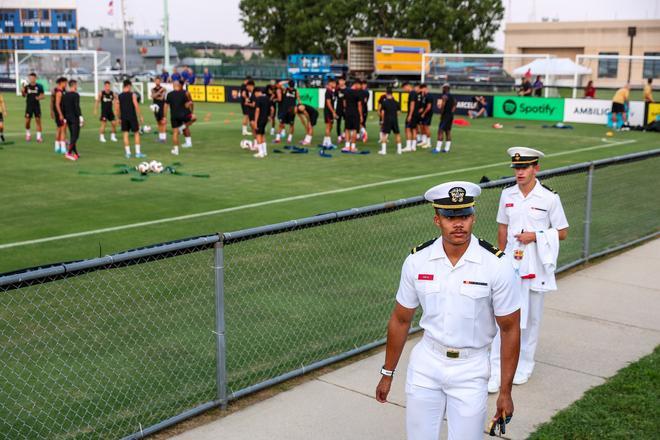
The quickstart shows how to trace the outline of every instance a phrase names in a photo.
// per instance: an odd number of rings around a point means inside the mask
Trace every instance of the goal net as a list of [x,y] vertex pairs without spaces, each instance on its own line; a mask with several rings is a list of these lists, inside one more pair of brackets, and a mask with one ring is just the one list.
[[648,78],[660,79],[660,52],[650,53],[644,56],[629,56],[603,52],[597,55],[576,55],[576,63],[583,68],[583,72],[574,75],[572,87],[572,98],[580,98],[584,96],[586,86],[591,82],[592,86],[596,89],[596,97],[610,99],[615,90],[630,82],[631,89],[641,89]]
[[532,84],[539,78],[544,87],[540,89],[541,96],[556,96],[556,78],[552,75],[547,74],[547,69],[541,67],[554,57],[548,54],[465,54],[431,53],[422,55],[422,73],[421,80],[434,88],[439,88],[444,83],[449,83],[455,92],[459,91],[485,93],[515,93],[520,89],[525,76],[531,77]]
[[28,79],[28,75],[32,72],[37,74],[38,81],[48,95],[59,77],[65,77],[69,80],[74,78],[78,83],[78,92],[83,96],[96,96],[99,90],[99,77],[100,67],[105,63],[109,64],[109,55],[105,52],[90,51],[48,50],[16,50],[14,54],[14,71],[16,82],[16,93],[20,94],[22,86]]

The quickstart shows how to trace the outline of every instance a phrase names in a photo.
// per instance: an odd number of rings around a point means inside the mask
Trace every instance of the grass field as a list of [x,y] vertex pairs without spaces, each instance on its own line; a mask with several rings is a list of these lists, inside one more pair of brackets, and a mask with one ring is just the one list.
[[[377,122],[370,119],[370,155],[321,158],[312,151],[306,155],[271,154],[260,162],[238,147],[240,122],[236,106],[202,104],[197,112],[202,119],[210,112],[210,120],[193,127],[194,147],[171,160],[168,147],[147,138],[142,144],[150,159],[181,161],[186,172],[210,173],[209,179],[164,175],[133,183],[128,175],[80,175],[78,171],[113,172],[115,164],[139,162],[124,160],[121,145],[98,143],[88,99],[83,110],[90,124],[80,144],[81,160],[73,164],[52,153],[52,134],[47,130],[47,144],[24,143],[20,126],[20,101],[11,97],[7,130],[16,142],[1,149],[0,174],[3,184],[1,221],[3,226],[0,260],[3,270],[57,261],[91,257],[160,241],[247,227],[416,195],[440,181],[451,179],[479,180],[482,174],[494,178],[510,174],[504,149],[512,145],[532,145],[547,151],[546,168],[658,147],[658,135],[632,132],[618,134],[609,142],[602,141],[603,127],[578,126],[573,130],[541,129],[542,124],[506,122],[503,131],[490,128],[493,120],[476,121],[468,128],[456,128],[452,154],[434,156],[425,151],[400,156],[375,154]],[[215,398],[215,361],[213,253],[207,250],[137,265],[100,271],[7,292],[0,297],[0,344],[7,354],[0,359],[0,438],[113,438],[128,434]],[[435,235],[426,205],[390,213],[231,244],[225,248],[227,363],[229,393],[382,337],[402,262],[410,247]],[[598,249],[612,244],[611,231],[635,233],[657,229],[657,219],[641,209],[629,214],[630,188],[643,188],[659,159],[597,170],[594,192],[595,219],[593,242]],[[585,180],[582,173],[553,178],[548,181],[560,194],[573,230],[562,250],[562,262],[580,256]],[[478,234],[493,239],[498,190],[485,191],[479,202]],[[217,213],[132,227],[125,226],[211,211]],[[51,237],[81,233],[79,237],[42,241]],[[659,194],[648,190],[650,207]],[[116,228],[107,232],[88,232],[106,228]]]
[[652,439],[658,437],[657,421],[660,416],[660,347],[656,347],[654,352],[620,371],[605,383],[586,392],[582,398],[557,414],[548,422],[540,426],[538,430],[529,437],[530,440],[571,439]]
[[[484,174],[492,178],[509,175],[505,148],[514,145],[530,145],[544,150],[549,156],[542,165],[546,168],[659,147],[658,135],[637,132],[617,133],[610,145],[602,141],[606,128],[590,125],[576,126],[574,130],[541,129],[542,123],[503,121],[504,130],[491,129],[494,119],[473,121],[472,126],[455,128],[452,154],[431,156],[427,150],[401,156],[389,154],[385,157],[377,156],[377,122],[375,114],[370,115],[368,148],[372,154],[363,156],[335,154],[331,159],[319,157],[313,148],[307,155],[272,154],[265,160],[257,160],[239,147],[241,118],[238,105],[199,103],[195,109],[201,121],[192,127],[194,148],[182,150],[182,155],[176,158],[169,154],[170,146],[155,143],[155,135],[145,136],[141,146],[147,155],[166,164],[178,161],[183,164],[181,171],[211,174],[209,179],[167,175],[152,176],[145,182],[134,182],[126,175],[82,175],[78,172],[107,173],[115,171],[114,164],[137,165],[138,159],[124,160],[121,144],[97,142],[98,123],[92,115],[92,100],[83,98],[83,112],[87,121],[79,146],[82,158],[74,164],[53,153],[53,123],[45,120],[45,144],[25,143],[22,118],[23,100],[6,93],[9,116],[6,121],[7,139],[15,142],[0,149],[0,177],[5,190],[0,194],[2,233],[0,240],[0,271],[90,257],[163,241],[221,231],[233,230],[420,194],[433,184],[450,179],[478,180]],[[194,218],[171,221],[166,219],[198,213]],[[146,104],[143,108],[147,123],[154,125]],[[315,142],[321,139],[321,127],[317,127]],[[160,220],[166,221],[156,224],[136,225]],[[436,173],[445,175],[416,178]],[[215,215],[208,211],[226,210]],[[52,239],[71,234],[70,238]]]

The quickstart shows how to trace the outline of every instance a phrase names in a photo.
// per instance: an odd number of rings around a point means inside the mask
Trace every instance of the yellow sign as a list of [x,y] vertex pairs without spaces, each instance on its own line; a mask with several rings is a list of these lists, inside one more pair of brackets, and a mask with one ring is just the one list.
[[393,74],[397,73],[406,74],[421,74],[422,54],[431,52],[430,41],[426,40],[387,38],[376,38],[374,43],[375,47],[375,69],[376,73],[386,73]]
[[[381,97],[385,95],[385,92],[376,91],[375,93],[374,91],[374,109],[378,110],[378,104],[380,101]],[[398,102],[400,102],[400,96],[399,92],[393,92],[392,95],[394,99]]]
[[407,112],[408,109],[409,93],[402,92],[401,95],[401,101],[400,99],[401,108],[403,112]]
[[190,94],[193,101],[198,102],[202,102],[206,101],[206,99],[205,86],[201,85],[189,85],[188,87],[188,91]]
[[223,86],[211,85],[206,87],[207,101],[210,102],[218,102],[222,103],[225,102],[225,87]]
[[651,103],[647,104],[648,108],[647,109],[647,118],[646,123],[648,124],[656,120],[660,115],[660,103]]

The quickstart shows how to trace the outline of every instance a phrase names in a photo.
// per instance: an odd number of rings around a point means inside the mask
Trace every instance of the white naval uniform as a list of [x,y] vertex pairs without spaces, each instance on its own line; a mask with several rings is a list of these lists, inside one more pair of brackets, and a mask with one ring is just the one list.
[[[518,186],[514,185],[506,188],[502,191],[497,216],[497,223],[507,225],[506,260],[515,267],[518,262],[513,258],[516,249],[522,247],[514,236],[522,231],[529,232],[535,232],[544,231],[550,228],[561,230],[569,226],[559,197],[556,193],[541,184],[537,179],[535,185],[528,195],[524,197]],[[525,323],[521,322],[521,348],[519,361],[517,369],[517,376],[529,377],[532,373],[535,365],[534,359],[539,337],[540,326],[543,310],[544,292],[529,288],[530,280],[517,279],[520,287],[529,289],[528,295],[521,295],[523,299],[528,297],[528,304],[523,304]],[[500,383],[499,332],[491,349],[491,368],[493,381]],[[553,278],[551,284],[556,285]],[[554,273],[548,275],[554,278]]]
[[514,274],[511,265],[494,254],[501,253],[486,243],[482,246],[476,237],[472,236],[468,248],[456,265],[452,266],[444,250],[441,238],[408,256],[403,265],[400,284],[396,297],[397,302],[407,308],[415,308],[421,305],[423,312],[420,325],[424,330],[424,336],[412,351],[407,373],[406,386],[407,405],[406,420],[408,440],[438,440],[444,415],[447,414],[449,439],[466,440],[482,438],[485,426],[487,398],[487,383],[490,372],[488,350],[497,330],[495,316],[509,315],[520,308],[518,292],[513,288]]

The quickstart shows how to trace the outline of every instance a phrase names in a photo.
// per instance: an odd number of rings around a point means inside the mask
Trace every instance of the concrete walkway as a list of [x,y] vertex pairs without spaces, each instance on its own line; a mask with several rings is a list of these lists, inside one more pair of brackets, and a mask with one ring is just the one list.
[[[526,385],[514,387],[513,395],[516,411],[506,437],[512,439],[524,439],[541,423],[550,419],[553,414],[581,397],[585,390],[602,383],[619,369],[649,353],[660,343],[660,321],[656,318],[660,305],[660,240],[656,240],[583,270],[564,277],[559,282],[559,292],[546,297],[544,319],[534,375]],[[282,439],[328,440],[347,439],[404,439],[405,396],[404,392],[405,372],[410,351],[420,337],[415,337],[408,341],[390,397],[391,403],[382,405],[373,398],[384,356],[382,352],[308,382],[218,420],[175,437],[180,440],[233,439],[263,440]],[[489,414],[493,414],[495,398],[491,396]]]

